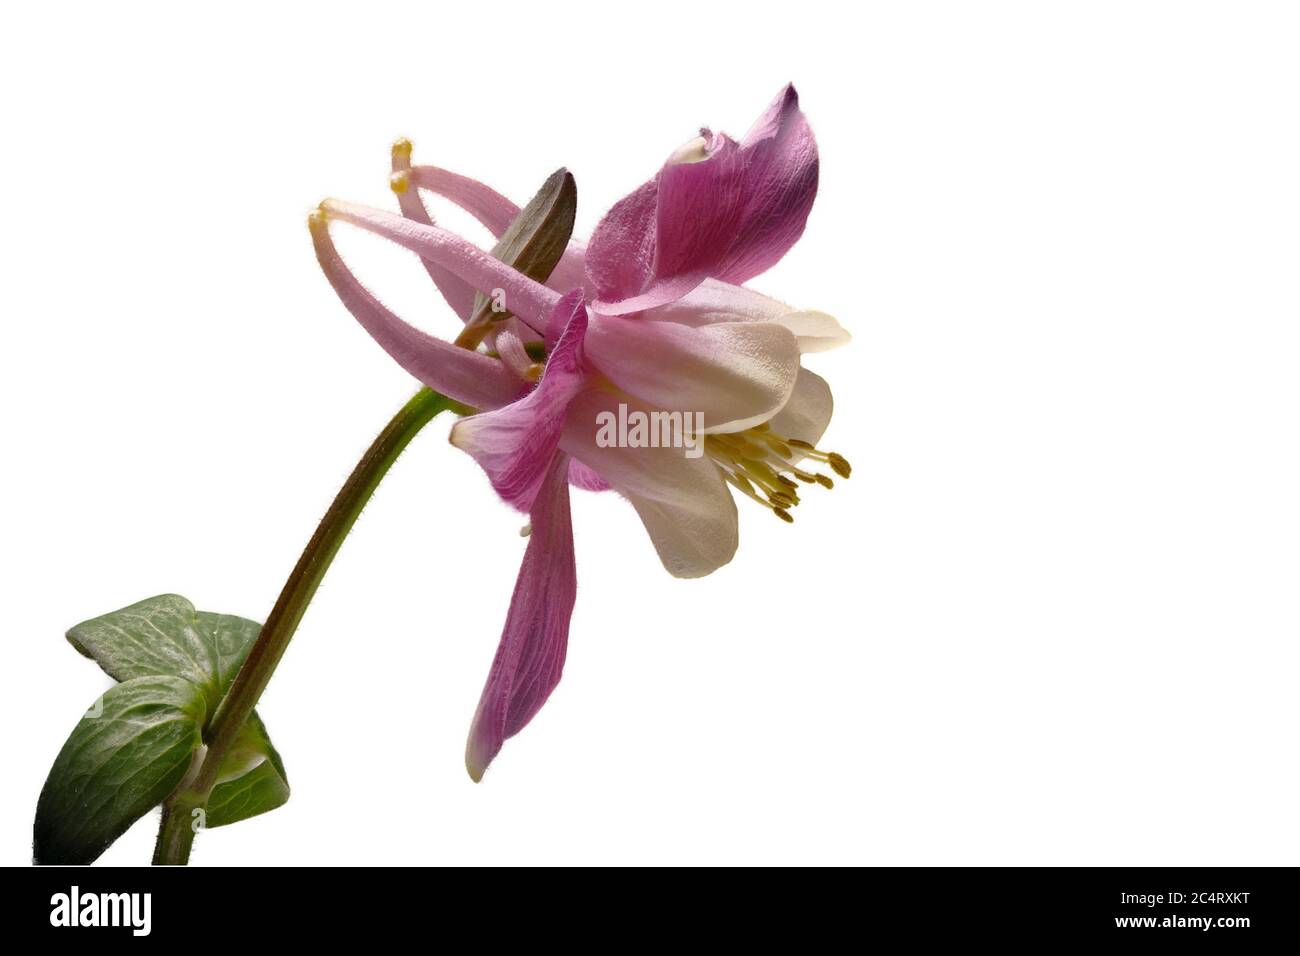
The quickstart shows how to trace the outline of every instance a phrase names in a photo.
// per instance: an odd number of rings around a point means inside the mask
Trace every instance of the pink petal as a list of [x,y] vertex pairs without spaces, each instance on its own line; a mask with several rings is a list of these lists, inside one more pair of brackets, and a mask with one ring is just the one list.
[[588,279],[602,300],[617,301],[635,296],[653,279],[655,248],[655,218],[658,196],[657,180],[650,180],[616,203],[599,223],[588,244],[586,256],[586,267]]
[[655,224],[656,246],[655,274],[657,279],[694,273],[708,275],[716,269],[723,253],[730,248],[744,224],[748,206],[752,201],[746,181],[747,158],[738,143],[722,134],[708,137],[709,158],[699,162],[670,163],[664,166],[658,178],[658,199]]
[[[448,304],[463,322],[468,320],[476,295],[474,288],[453,274],[443,266],[422,258],[421,262],[432,280]],[[433,221],[417,191],[410,188],[410,146],[408,142],[403,145],[394,145],[391,166],[395,177],[406,174],[405,186],[399,189],[395,184],[399,206],[404,216],[425,225],[432,225]]]
[[600,296],[596,309],[605,314],[618,315],[653,308],[686,294],[708,276],[735,239],[742,226],[747,200],[743,193],[745,159],[734,139],[709,135],[708,158],[698,162],[667,162],[657,176],[612,208],[593,233],[586,261],[589,275]]
[[762,322],[720,322],[693,328],[675,323],[599,315],[592,322],[585,347],[591,364],[620,388],[653,408],[690,413],[701,412],[706,431],[738,431],[765,421],[787,404],[800,365],[795,336],[778,324]]
[[598,297],[592,308],[600,314],[620,315],[655,307],[687,293],[708,276],[740,284],[777,262],[801,235],[816,194],[818,178],[818,149],[792,86],[787,86],[739,144],[725,136],[706,133],[688,158],[674,157],[649,181],[613,207],[597,227],[586,254],[587,275]]
[[548,471],[560,437],[569,403],[584,383],[583,341],[587,331],[587,312],[581,290],[575,290],[560,299],[550,320],[550,326],[564,329],[549,357],[540,384],[522,399],[497,410],[463,418],[452,429],[450,439],[453,444],[470,454],[484,469],[497,493],[508,503],[525,513],[530,510]]
[[568,477],[571,485],[585,491],[601,492],[611,490],[610,484],[594,470],[576,459],[570,459],[569,473]]
[[654,318],[694,325],[701,325],[721,321],[751,320],[756,321],[774,321],[780,316],[792,310],[787,304],[745,287],[711,279],[707,279],[688,294],[657,309]]
[[320,205],[326,218],[348,222],[389,239],[447,270],[479,291],[491,296],[496,289],[503,291],[505,307],[537,331],[545,331],[547,318],[560,297],[558,293],[536,282],[453,233],[435,226],[419,223],[384,211],[349,203],[328,200]]
[[576,596],[576,574],[567,481],[568,458],[560,453],[553,460],[531,511],[531,531],[499,646],[471,726],[466,751],[466,766],[471,778],[478,782],[506,739],[518,732],[535,716],[561,678],[566,652],[569,627]]
[[472,215],[498,239],[503,234],[519,213],[520,207],[481,182],[434,166],[421,165],[410,168],[409,182],[419,188],[426,189],[449,200]]
[[488,409],[496,408],[514,401],[521,389],[521,383],[502,363],[485,355],[457,347],[422,332],[396,316],[363,286],[340,257],[330,235],[327,217],[313,214],[309,224],[318,260],[327,278],[347,308],[376,341],[407,371],[429,387],[473,407]]
[[[408,170],[408,186],[413,185],[418,189],[425,189],[448,200],[468,212],[499,239],[520,211],[520,207],[488,186],[476,180],[441,168],[423,165],[410,167],[409,152],[394,150],[393,171]],[[568,247],[545,285],[561,293],[583,286],[585,273],[585,245],[577,240],[570,240]],[[405,193],[399,193],[399,200],[410,193],[412,197],[401,204],[405,214],[408,205],[418,206],[424,212],[424,205],[409,187]],[[424,218],[407,215],[417,221],[432,223],[425,210]],[[448,290],[442,289],[446,298]]]
[[801,236],[816,195],[819,175],[819,160],[816,142],[809,125],[799,108],[798,97],[793,85],[787,85],[747,134],[740,147],[747,154],[746,188],[751,197],[742,228],[717,277],[738,284],[764,272],[782,258]]
[[575,239],[571,239],[560,261],[553,270],[546,283],[548,287],[562,293],[577,288],[582,288],[589,298],[593,297],[594,293],[587,283],[585,262],[586,250],[585,242]]

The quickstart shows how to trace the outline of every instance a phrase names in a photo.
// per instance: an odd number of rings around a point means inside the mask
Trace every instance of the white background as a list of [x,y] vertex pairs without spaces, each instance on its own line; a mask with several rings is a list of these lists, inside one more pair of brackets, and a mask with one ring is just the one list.
[[[755,288],[838,316],[856,337],[848,349],[808,360],[833,383],[838,408],[826,441],[856,465],[853,480],[808,496],[790,527],[742,501],[742,548],[730,566],[699,582],[667,577],[630,508],[612,495],[574,500],[580,587],[565,678],[549,704],[475,786],[461,766],[464,738],[498,635],[524,542],[473,462],[445,443],[447,421],[421,436],[383,486],[331,571],[260,708],[287,763],[294,796],[283,810],[199,837],[194,863],[513,863],[1296,864],[1300,845],[1297,805],[1300,320],[1300,64],[1294,7],[1263,4],[685,4],[303,5],[9,7],[0,26],[3,305],[0,577],[4,592],[2,861],[29,861],[31,816],[44,775],[68,731],[109,680],[62,640],[68,625],[157,593],[179,591],[203,608],[263,618],[312,528],[363,447],[415,386],[354,323],[317,271],[304,217],[326,195],[389,206],[388,143],[410,135],[420,160],[467,172],[521,201],[561,163],[579,182],[581,235],[703,123],[740,135],[786,80],[795,80],[822,147],[822,186],[805,239]],[[409,254],[339,232],[362,277],[426,330],[450,334],[455,323]],[[157,817],[147,817],[103,856],[104,863],[147,862]]]

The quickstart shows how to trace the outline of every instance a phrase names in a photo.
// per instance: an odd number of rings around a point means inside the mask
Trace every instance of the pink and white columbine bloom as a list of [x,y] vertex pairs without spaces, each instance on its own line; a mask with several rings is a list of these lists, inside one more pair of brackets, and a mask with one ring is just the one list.
[[[741,141],[706,130],[673,154],[656,175],[611,208],[586,245],[573,240],[546,284],[536,282],[433,223],[416,190],[425,189],[466,209],[499,238],[520,208],[480,182],[434,167],[410,165],[410,143],[394,146],[392,182],[403,216],[329,199],[309,220],[319,262],[345,305],[382,347],[421,383],[481,411],[456,423],[450,441],[475,457],[504,501],[529,515],[531,531],[498,650],[472,724],[465,758],[476,781],[502,746],[535,715],[561,678],[576,584],[568,486],[617,491],[635,507],[667,571],[678,577],[702,577],[728,562],[738,546],[737,512],[729,485],[788,522],[800,481],[831,486],[831,479],[808,469],[814,460],[847,477],[847,461],[816,448],[832,413],[828,383],[800,365],[800,354],[838,346],[849,336],[830,315],[793,309],[741,285],[779,260],[801,235],[816,194],[818,150],[793,88],[787,86]],[[359,282],[337,253],[328,226],[347,221],[416,252],[451,308],[466,320],[477,291],[501,290],[514,319],[500,325],[489,351],[469,351],[420,332],[390,311]],[[705,455],[693,458],[672,447],[602,447],[596,442],[598,416],[623,404],[630,410],[702,412]]]

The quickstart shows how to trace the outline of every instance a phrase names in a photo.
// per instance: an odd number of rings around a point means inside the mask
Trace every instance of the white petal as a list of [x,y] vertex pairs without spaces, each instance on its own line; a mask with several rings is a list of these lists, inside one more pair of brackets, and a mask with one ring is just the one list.
[[[676,577],[700,577],[731,561],[739,541],[735,503],[717,468],[706,454],[692,459],[683,448],[652,448],[600,447],[596,441],[599,413],[616,410],[622,398],[598,388],[590,388],[572,401],[560,447],[600,475],[631,502],[639,514],[666,569]],[[633,403],[628,411],[649,410]]]
[[786,304],[746,288],[710,279],[681,299],[645,314],[645,318],[672,321],[696,327],[720,322],[749,321],[771,322],[784,326],[796,335],[800,354],[825,351],[847,343],[852,337],[833,317],[824,312],[795,310]]
[[771,320],[786,328],[795,335],[800,353],[805,354],[825,351],[839,347],[850,341],[851,336],[838,322],[835,318],[826,313],[817,311],[797,311],[786,313]]
[[805,368],[801,368],[790,401],[769,423],[774,432],[784,437],[802,440],[814,445],[820,440],[831,418],[833,410],[833,399],[829,385],[823,378]]
[[593,317],[585,345],[589,361],[621,389],[653,408],[703,414],[705,432],[739,431],[768,420],[788,402],[799,367],[798,349],[793,335],[781,325],[764,322],[720,322],[694,328],[676,323],[605,316]]

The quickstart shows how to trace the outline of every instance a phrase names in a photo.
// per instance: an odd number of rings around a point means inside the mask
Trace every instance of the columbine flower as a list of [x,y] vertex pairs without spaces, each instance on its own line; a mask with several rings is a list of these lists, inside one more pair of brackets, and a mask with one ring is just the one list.
[[[410,143],[394,146],[392,182],[403,216],[336,201],[325,201],[309,222],[319,261],[342,301],[383,348],[421,382],[481,411],[456,423],[450,441],[476,458],[502,499],[529,516],[531,532],[497,653],[472,724],[465,761],[477,781],[503,744],[535,715],[561,677],[576,586],[568,486],[618,491],[636,508],[667,571],[682,578],[706,575],[730,560],[737,546],[737,512],[728,485],[788,522],[802,482],[832,486],[832,478],[813,470],[822,463],[847,478],[849,463],[815,447],[830,419],[833,403],[827,382],[800,366],[800,354],[841,345],[849,337],[833,318],[820,312],[797,311],[740,285],[777,262],[801,235],[817,189],[817,147],[792,87],[787,87],[740,142],[706,130],[672,155],[656,176],[612,207],[586,246],[573,240],[545,284],[538,283],[433,223],[416,191],[422,188],[457,203],[500,238],[520,209],[483,184],[438,168],[410,165]],[[463,320],[469,318],[476,292],[501,291],[514,318],[493,330],[490,351],[470,351],[426,335],[396,316],[363,287],[337,254],[328,226],[335,221],[348,222],[394,241],[419,255],[446,300]],[[598,416],[623,404],[634,411],[702,412],[705,455],[693,458],[671,447],[604,448],[596,442]]]

